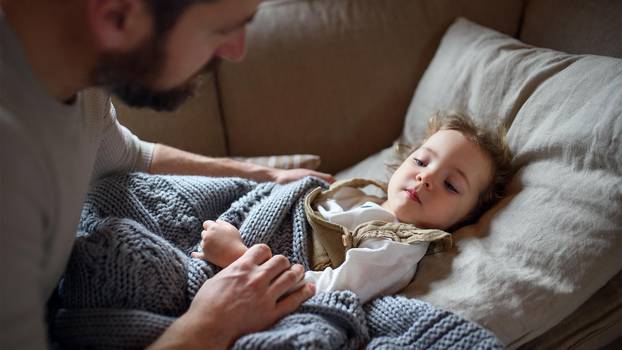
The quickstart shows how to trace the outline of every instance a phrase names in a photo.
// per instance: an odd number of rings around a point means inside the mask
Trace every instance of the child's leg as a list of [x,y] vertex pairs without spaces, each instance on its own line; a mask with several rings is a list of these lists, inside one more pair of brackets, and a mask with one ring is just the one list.
[[226,267],[243,255],[248,248],[243,243],[238,229],[226,222],[221,220],[214,221],[208,220],[203,223],[204,230],[201,234],[202,238],[201,243],[202,252],[193,252],[192,257],[206,260],[222,268]]

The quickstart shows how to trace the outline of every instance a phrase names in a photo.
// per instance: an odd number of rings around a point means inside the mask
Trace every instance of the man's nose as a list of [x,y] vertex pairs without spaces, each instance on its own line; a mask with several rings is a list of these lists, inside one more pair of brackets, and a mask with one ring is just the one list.
[[246,29],[241,29],[229,35],[231,36],[216,50],[215,55],[216,56],[232,62],[237,62],[243,59],[245,53]]

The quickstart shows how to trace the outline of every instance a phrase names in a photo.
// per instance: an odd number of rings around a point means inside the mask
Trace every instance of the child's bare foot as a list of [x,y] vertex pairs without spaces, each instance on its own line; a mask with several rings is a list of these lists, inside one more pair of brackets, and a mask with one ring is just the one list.
[[192,257],[206,260],[222,268],[226,267],[243,255],[248,248],[243,244],[240,234],[237,228],[227,222],[220,220],[214,221],[208,220],[203,223],[204,229],[201,234],[202,239],[200,245],[203,252],[193,252]]

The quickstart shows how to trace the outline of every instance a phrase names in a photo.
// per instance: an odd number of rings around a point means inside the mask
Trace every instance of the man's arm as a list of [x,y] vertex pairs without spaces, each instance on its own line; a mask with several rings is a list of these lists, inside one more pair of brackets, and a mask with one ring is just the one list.
[[251,179],[259,182],[270,181],[281,183],[286,183],[297,180],[306,176],[315,176],[332,183],[334,179],[331,175],[307,169],[277,169],[234,160],[227,158],[213,158],[192,153],[161,144],[153,144],[142,141],[118,122],[114,106],[109,102],[110,107],[106,119],[106,127],[95,165],[94,176],[99,177],[118,172],[139,171],[147,171],[151,173],[160,174],[199,175],[221,177],[239,177]]
[[132,171],[148,171],[152,160],[154,144],[142,141],[129,130],[120,124],[117,118],[115,109],[113,105],[110,101],[110,97],[107,97],[107,110],[104,116],[104,127],[102,137],[96,157],[92,178],[93,180],[117,173],[126,173]]
[[304,271],[301,265],[291,265],[284,256],[272,256],[269,248],[265,245],[254,245],[242,257],[205,282],[193,300],[189,310],[170,326],[163,335],[151,345],[150,349],[225,349],[230,347],[236,339],[245,334],[265,329],[287,314],[293,311],[305,300],[314,294],[314,286],[307,283],[301,288],[284,297],[288,291],[302,279]]
[[268,181],[272,181],[280,183],[285,183],[297,180],[305,176],[316,176],[328,182],[334,182],[334,178],[331,175],[307,169],[279,169],[257,165],[250,163],[237,161],[227,158],[213,158],[187,152],[168,146],[160,144],[155,144],[154,151],[149,172],[153,173],[174,174],[199,175],[221,177],[233,176],[251,179],[259,182]]

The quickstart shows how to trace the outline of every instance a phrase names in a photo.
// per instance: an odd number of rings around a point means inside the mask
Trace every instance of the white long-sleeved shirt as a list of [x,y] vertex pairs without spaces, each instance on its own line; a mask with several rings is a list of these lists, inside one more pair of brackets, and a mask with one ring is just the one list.
[[[362,304],[379,295],[394,294],[404,288],[412,279],[416,271],[417,264],[427,251],[429,243],[423,243],[412,245],[393,241],[386,239],[366,239],[358,247],[350,249],[346,252],[345,260],[340,266],[334,269],[329,267],[322,271],[306,271],[305,276],[305,281],[314,283],[316,287],[316,293],[338,290],[350,290],[356,293]],[[343,187],[331,199],[318,204],[318,211],[326,220],[343,226],[352,231],[360,224],[366,222],[374,220],[382,220],[388,222],[396,222],[394,215],[379,205],[376,201],[376,197],[365,195],[361,190],[349,187]]]
[[58,102],[49,95],[29,67],[22,47],[0,11],[0,259],[0,349],[41,349],[47,347],[44,313],[46,302],[57,283],[67,263],[75,236],[81,208],[91,179],[110,173],[148,169],[153,148],[152,144],[141,141],[118,123],[108,95],[94,89],[79,93],[74,103],[69,105]]

